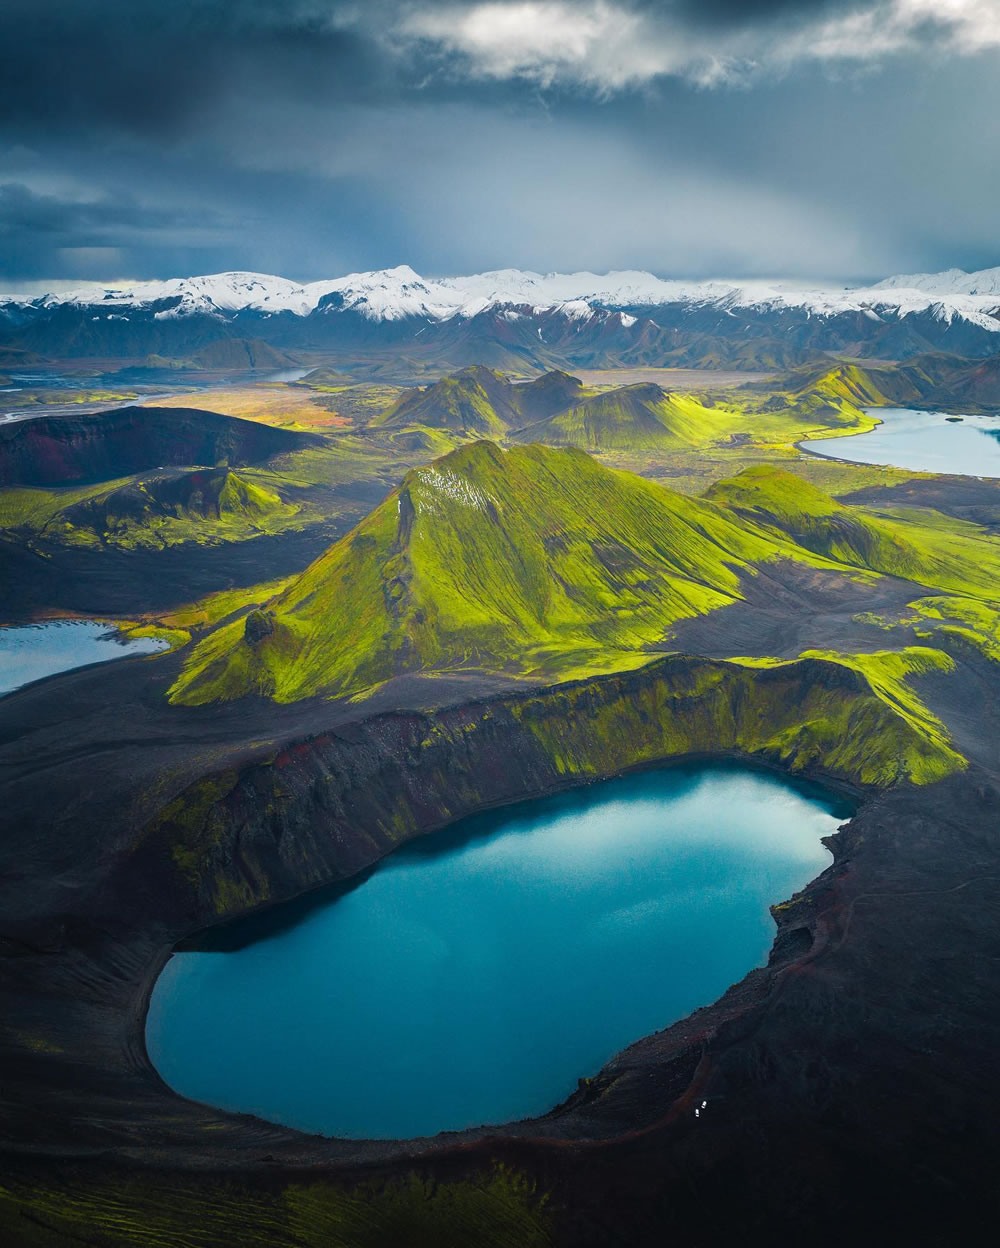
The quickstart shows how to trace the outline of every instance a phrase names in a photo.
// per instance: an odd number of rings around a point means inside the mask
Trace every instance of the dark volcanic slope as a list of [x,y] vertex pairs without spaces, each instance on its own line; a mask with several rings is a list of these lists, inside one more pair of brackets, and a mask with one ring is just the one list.
[[[140,1040],[143,997],[173,941],[215,919],[212,886],[189,892],[166,851],[163,822],[149,819],[202,754],[241,773],[211,828],[218,869],[231,884],[277,898],[360,870],[392,846],[391,814],[401,811],[413,836],[473,809],[563,786],[530,725],[583,722],[574,691],[500,693],[432,713],[311,705],[307,708],[239,707],[165,714],[155,695],[168,678],[158,662],[124,661],[113,672],[74,672],[0,702],[0,763],[6,771],[9,824],[1,852],[7,879],[0,956],[1,1017],[18,1025],[1,1030],[0,1146],[8,1195],[0,1201],[0,1232],[17,1245],[66,1248],[79,1241],[110,1245],[397,1246],[623,1248],[777,1242],[841,1243],[847,1225],[860,1243],[947,1244],[997,1209],[993,1172],[1000,1094],[993,1063],[1000,1040],[1000,933],[995,828],[1000,801],[992,771],[975,770],[929,786],[873,794],[834,845],[836,864],[776,916],[779,934],[769,967],[753,973],[715,1005],[619,1054],[560,1109],[538,1121],[401,1144],[322,1140],[180,1100],[151,1071]],[[588,716],[638,695],[651,674],[638,672],[594,682],[584,694]],[[516,1220],[487,1180],[498,1163],[525,1177]],[[449,1194],[456,1182],[486,1185],[472,1232]],[[303,1235],[294,1202],[303,1182],[326,1211],[314,1233]],[[419,1209],[402,1213],[381,1185],[416,1181]],[[358,1224],[344,1191],[378,1178]],[[537,1211],[533,1194],[546,1200],[539,1236],[524,1237]],[[267,815],[280,792],[285,811]],[[66,719],[67,694],[79,708]]]
[[177,941],[213,923],[359,873],[397,845],[476,811],[665,760],[662,726],[702,721],[690,689],[719,700],[703,740],[706,755],[746,757],[721,741],[729,722],[769,723],[776,731],[772,765],[787,757],[776,716],[856,686],[818,658],[736,679],[732,664],[695,657],[734,645],[795,653],[823,619],[828,643],[881,644],[885,633],[861,612],[911,594],[909,585],[871,587],[833,574],[758,585],[758,598],[686,624],[684,649],[645,668],[546,689],[500,678],[395,679],[364,704],[311,699],[288,707],[252,699],[205,708],[168,708],[163,697],[184,656],[132,660],[63,674],[0,701],[0,1243],[36,1248],[560,1248],[728,1248],[732,1244],[929,1246],[988,1243],[1000,1206],[995,1170],[1000,1142],[1000,854],[1000,759],[995,748],[1000,666],[955,644],[957,672],[925,678],[921,688],[973,765],[932,784],[852,789],[861,810],[831,841],[836,862],[797,897],[775,909],[776,939],[770,960],[711,1006],[618,1054],[546,1118],[413,1142],[341,1141],[313,1137],[176,1098],[151,1069],[142,1040],[144,1007],[153,979]]
[[1000,355],[994,355],[984,360],[968,363],[963,362],[963,366],[941,382],[927,397],[928,406],[936,406],[953,409],[963,407],[971,411],[994,411],[1000,408]]
[[559,370],[553,370],[529,383],[523,383],[515,386],[513,396],[519,414],[525,421],[532,422],[546,419],[579,403],[584,395],[584,388],[580,379]]
[[204,369],[261,370],[286,368],[297,361],[260,339],[226,338],[206,345],[195,354],[194,359]]
[[0,424],[0,486],[50,486],[108,480],[163,466],[243,466],[322,442],[317,436],[273,428],[269,426],[198,409],[141,407],[133,406],[77,416],[32,418]]
[[891,508],[906,507],[927,507],[969,521],[994,531],[1000,530],[1000,481],[967,477],[936,476],[931,478],[916,478],[896,485],[869,487],[840,496],[839,501],[849,504]]

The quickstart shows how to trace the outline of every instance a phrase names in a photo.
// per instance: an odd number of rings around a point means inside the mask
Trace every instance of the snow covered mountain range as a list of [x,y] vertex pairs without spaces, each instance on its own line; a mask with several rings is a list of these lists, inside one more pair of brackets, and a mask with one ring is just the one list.
[[784,283],[710,281],[701,283],[665,280],[643,271],[620,271],[599,275],[589,272],[541,274],[513,269],[449,278],[424,278],[407,265],[302,284],[277,276],[242,271],[115,286],[88,285],[72,292],[30,300],[4,299],[3,303],[48,308],[66,304],[114,309],[170,304],[158,313],[162,318],[204,313],[223,316],[244,310],[308,316],[322,306],[359,312],[368,319],[392,321],[415,317],[443,320],[456,316],[470,317],[497,305],[531,306],[536,309],[577,304],[617,309],[650,308],[670,304],[723,304],[734,308],[773,307],[805,308],[818,315],[891,307],[908,313],[939,305],[954,315],[978,319],[1000,306],[1000,267],[969,274],[956,268],[942,273],[892,276],[870,287],[826,288]]
[[[891,277],[870,287],[823,288],[788,283],[667,281],[644,272],[541,274],[510,269],[460,277],[427,279],[405,266],[301,284],[276,276],[242,272],[105,287],[91,285],[72,292],[33,299],[0,299],[0,344],[56,357],[177,355],[224,337],[256,338],[286,349],[375,351],[403,346],[442,354],[450,362],[523,362],[739,364],[781,366],[818,351],[851,351],[859,355],[905,358],[927,350],[949,350],[968,355],[988,355],[1000,351],[1000,268],[969,274],[960,270]],[[726,345],[709,351],[708,342]]]

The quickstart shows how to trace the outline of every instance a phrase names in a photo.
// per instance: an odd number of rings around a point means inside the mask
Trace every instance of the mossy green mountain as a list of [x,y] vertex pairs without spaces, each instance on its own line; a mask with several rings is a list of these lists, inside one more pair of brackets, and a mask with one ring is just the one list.
[[419,425],[475,435],[501,435],[517,417],[517,411],[510,397],[511,385],[503,375],[485,366],[477,365],[462,370],[454,376],[443,377],[433,385],[404,394],[395,405],[372,421],[373,427],[404,428]]
[[739,599],[740,573],[789,555],[817,566],[828,563],[707,502],[678,494],[632,475],[607,469],[582,451],[533,445],[504,451],[492,443],[478,441],[408,474],[401,487],[271,603],[273,630],[256,645],[246,644],[241,621],[213,633],[197,648],[173,691],[174,700],[196,703],[257,692],[285,701],[316,694],[354,693],[405,671],[473,668],[517,672],[619,666],[661,643],[669,624]]
[[780,403],[782,395],[797,410],[821,413],[825,405],[829,412],[843,411],[846,405],[856,408],[896,406],[977,412],[1000,410],[1000,354],[978,361],[944,353],[922,353],[902,363],[889,364],[841,362],[812,364],[792,370],[777,383],[772,379],[747,385],[745,390],[769,393],[773,405]]
[[373,428],[403,429],[417,426],[473,435],[501,436],[511,427],[543,419],[574,404],[586,393],[580,380],[556,369],[530,382],[514,383],[498,371],[481,365],[474,365],[442,378],[433,385],[407,392],[391,407],[372,421]]
[[[878,423],[864,409],[898,401],[878,388],[875,373],[855,365],[826,363],[823,367],[795,371],[782,380],[769,383],[761,400],[756,384],[718,396],[676,392],[646,380],[615,387],[588,387],[566,373],[552,371],[531,382],[514,382],[497,371],[478,365],[439,379],[435,384],[405,393],[395,403],[373,417],[366,427],[373,433],[387,432],[398,445],[401,439],[423,439],[429,451],[444,451],[441,434],[460,440],[485,436],[501,441],[581,447],[599,454],[682,454],[708,447],[722,448],[756,444],[766,449],[789,448],[801,437],[862,431]],[[887,376],[910,394],[914,387],[887,371]]]
[[693,499],[632,475],[608,469],[581,451],[531,445],[507,450],[478,441],[408,474],[401,488],[274,598],[252,630],[239,618],[212,632],[195,647],[170,695],[175,702],[195,704],[259,693],[280,700],[359,694],[401,673],[473,670],[561,679],[637,665],[666,648],[670,625],[741,600],[745,579],[780,561],[862,577],[889,574],[931,587],[986,595],[1000,573],[1000,546],[970,525],[890,521],[838,503],[793,475],[772,469],[754,469]]
[[633,450],[697,445],[709,442],[730,432],[735,425],[732,416],[726,409],[706,406],[693,397],[669,394],[655,383],[634,384],[592,395],[575,406],[513,432],[510,437],[515,441],[578,446],[593,450],[616,449]]
[[134,481],[93,495],[60,511],[46,531],[46,536],[61,535],[65,541],[120,546],[124,548],[154,547],[188,541],[244,540],[258,534],[285,531],[304,513],[301,504],[284,500],[265,475],[224,469],[200,469],[174,476]]
[[703,496],[802,548],[840,563],[937,587],[992,598],[1000,584],[1000,545],[977,525],[943,517],[940,513],[912,509],[880,514],[861,507],[844,505],[794,474],[775,466],[761,465],[745,469],[737,477],[711,485]]

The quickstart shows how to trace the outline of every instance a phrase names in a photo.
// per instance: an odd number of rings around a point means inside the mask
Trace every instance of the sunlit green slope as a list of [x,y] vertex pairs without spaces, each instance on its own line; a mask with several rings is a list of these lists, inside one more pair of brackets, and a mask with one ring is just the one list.
[[173,692],[173,700],[197,703],[259,691],[283,701],[316,694],[356,692],[404,671],[480,668],[525,672],[620,666],[661,641],[671,623],[727,604],[740,596],[740,573],[781,557],[823,566],[827,561],[732,513],[633,476],[605,468],[582,451],[529,446],[505,450],[479,441],[407,475],[402,487],[301,575],[247,628],[241,619],[210,635],[195,648]]
[[736,477],[712,485],[703,497],[799,546],[836,561],[932,586],[992,598],[1000,591],[1000,546],[980,528],[933,512],[910,509],[890,514],[842,505],[797,475],[768,464],[746,469]]
[[591,396],[567,410],[513,432],[510,436],[515,441],[579,446],[589,449],[610,449],[635,450],[698,445],[707,443],[731,431],[735,427],[733,414],[725,410],[706,406],[690,396],[668,394],[653,383],[638,383]]
[[[504,450],[489,442],[475,442],[407,475],[400,489],[268,602],[209,631],[191,650],[169,697],[189,706],[257,694],[286,702],[313,696],[361,696],[397,674],[474,671],[562,682],[646,665],[667,648],[671,624],[738,602],[746,582],[780,560],[870,579],[889,574],[964,597],[926,599],[941,604],[987,602],[1000,580],[1000,545],[974,526],[928,511],[902,517],[841,505],[792,473],[769,467],[751,468],[695,499],[601,464],[583,451],[531,445]],[[955,670],[951,655],[931,646],[913,647],[904,639],[900,648],[857,654],[805,650],[798,661],[736,657],[720,668],[714,659],[705,670],[684,668],[682,684],[661,707],[666,732],[685,708],[695,708],[700,736],[684,748],[740,748],[769,756],[786,749],[798,766],[837,766],[855,776],[928,780],[964,765],[943,724],[922,704],[912,680]],[[768,704],[770,672],[791,685]],[[725,676],[725,695],[713,683]]]

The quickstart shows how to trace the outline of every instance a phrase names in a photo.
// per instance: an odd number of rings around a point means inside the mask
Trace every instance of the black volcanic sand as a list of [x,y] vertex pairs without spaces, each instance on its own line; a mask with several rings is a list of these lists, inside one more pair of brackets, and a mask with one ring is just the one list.
[[834,573],[780,560],[763,568],[755,575],[741,574],[740,591],[744,600],[671,626],[664,648],[711,657],[758,657],[795,658],[806,649],[836,649],[846,652],[876,651],[887,647],[887,631],[855,619],[861,612],[892,613],[928,592],[924,587],[901,579],[885,577],[868,586],[847,574]]
[[0,584],[12,588],[0,606],[0,623],[31,619],[40,610],[72,613],[125,615],[164,611],[189,603],[220,589],[243,588],[302,570],[358,522],[365,511],[352,508],[339,518],[295,532],[261,536],[244,541],[202,546],[191,543],[151,550],[84,549],[36,541],[34,550],[0,537]]
[[[540,1120],[407,1142],[329,1141],[182,1100],[165,1087],[146,1057],[142,1027],[149,990],[173,946],[217,920],[209,893],[184,889],[155,819],[197,777],[228,770],[241,784],[225,807],[232,852],[261,873],[269,904],[362,872],[392,846],[373,832],[388,795],[406,789],[418,818],[412,832],[431,831],[477,809],[545,793],[564,785],[508,709],[525,685],[472,676],[450,680],[398,679],[365,705],[244,703],[210,708],[168,708],[162,697],[182,657],[124,660],[51,678],[0,700],[0,1150],[0,1242],[30,1245],[110,1244],[441,1245],[723,1245],[761,1242],[931,1244],[966,1242],[1000,1212],[996,1172],[1000,1102],[1000,856],[996,847],[1000,800],[1000,674],[975,656],[959,654],[956,676],[925,678],[919,689],[973,762],[968,771],[930,786],[852,792],[860,810],[831,841],[835,863],[789,905],[776,910],[777,936],[771,960],[708,1008],[621,1053],[565,1104]],[[914,586],[883,581],[874,592],[838,576],[795,576],[778,571],[754,599],[683,626],[673,644],[690,653],[795,653],[802,644],[885,645],[886,634],[851,620],[858,611],[910,600]],[[448,1185],[476,1181],[499,1163],[524,1178],[536,1234],[495,1204],[458,1208]],[[304,1223],[260,1220],[306,1183],[332,1194],[361,1190],[365,1214],[342,1233],[335,1217]],[[280,768],[289,796],[288,813],[268,842],[254,821],[253,800]],[[450,744],[450,729],[488,708],[492,727],[478,755]],[[392,1201],[399,1181],[420,1197],[400,1215]],[[443,742],[436,752],[416,749],[438,728]],[[628,689],[642,672],[604,678]],[[334,802],[317,781],[335,783]]]
[[839,501],[848,504],[858,504],[870,507],[926,507],[980,525],[994,532],[1000,530],[1000,480],[954,476],[936,476],[925,478],[916,478],[891,486],[868,487],[839,497]]

